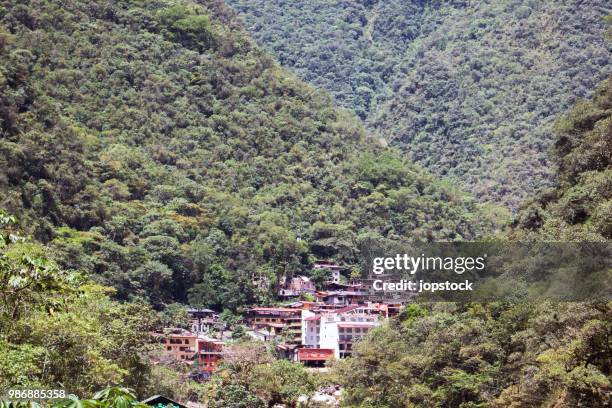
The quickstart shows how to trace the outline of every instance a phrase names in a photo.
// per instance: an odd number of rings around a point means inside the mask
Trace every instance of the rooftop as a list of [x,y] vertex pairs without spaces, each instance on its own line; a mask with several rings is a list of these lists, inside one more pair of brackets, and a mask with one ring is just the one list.
[[338,323],[338,327],[345,328],[369,328],[376,327],[378,324],[374,322],[347,322],[343,323]]
[[216,312],[210,309],[204,308],[200,309],[196,308],[187,308],[187,312],[190,313],[199,313],[197,312],[204,313],[216,313]]
[[220,340],[204,335],[199,335],[198,337],[198,341],[202,341],[207,342],[218,344],[224,344],[224,342]]
[[196,334],[193,333],[188,330],[181,328],[165,328],[151,333],[152,336],[157,337],[167,336],[168,337],[182,337],[197,338]]
[[250,309],[250,311],[259,312],[285,312],[294,313],[299,310],[295,308],[291,308],[271,307],[255,307]]
[[359,308],[363,308],[363,306],[357,305],[350,305],[348,306],[334,310],[331,311],[331,313],[340,314],[340,313],[344,313],[355,310]]

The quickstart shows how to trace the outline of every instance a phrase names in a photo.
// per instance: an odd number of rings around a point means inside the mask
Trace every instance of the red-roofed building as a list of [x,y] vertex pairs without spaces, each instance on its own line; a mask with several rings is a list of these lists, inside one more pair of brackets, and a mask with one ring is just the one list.
[[305,365],[309,366],[320,367],[324,365],[326,361],[331,360],[334,356],[334,349],[309,348],[298,348],[297,360]]

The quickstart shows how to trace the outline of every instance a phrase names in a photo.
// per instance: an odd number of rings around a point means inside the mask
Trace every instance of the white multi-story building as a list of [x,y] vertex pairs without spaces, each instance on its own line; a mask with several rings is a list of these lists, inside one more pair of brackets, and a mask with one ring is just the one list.
[[377,311],[367,306],[359,306],[355,305],[340,309],[319,313],[317,313],[307,310],[302,311],[302,344],[304,348],[319,349],[333,349],[335,358],[342,358],[348,356],[352,353],[352,347],[354,342],[362,338],[371,328],[376,327],[379,323],[379,315]]
[[347,268],[336,264],[329,260],[318,260],[313,264],[313,269],[326,269],[330,271],[332,276],[332,282],[337,283],[341,282],[342,272],[347,270]]

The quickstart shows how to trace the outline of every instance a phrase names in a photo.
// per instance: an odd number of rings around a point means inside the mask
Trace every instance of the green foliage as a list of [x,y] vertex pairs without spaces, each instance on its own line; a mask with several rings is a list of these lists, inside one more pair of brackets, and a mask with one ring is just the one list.
[[263,408],[267,406],[263,400],[247,390],[244,386],[229,384],[218,390],[217,394],[215,394],[214,398],[209,401],[208,406],[211,408]]
[[183,304],[173,303],[166,306],[164,310],[160,314],[160,322],[163,327],[178,327],[188,329],[190,329],[191,325],[191,320],[186,308]]
[[368,127],[434,173],[455,180],[481,200],[500,203],[514,209],[526,198],[551,184],[553,172],[548,160],[548,151],[553,143],[552,124],[555,118],[573,104],[577,97],[587,97],[608,73],[612,62],[605,34],[607,27],[603,19],[611,11],[600,0],[580,1],[487,0],[475,2],[461,1],[409,1],[403,0],[343,1],[227,0],[244,17],[249,32],[284,65],[303,79],[329,91],[340,105],[352,110],[368,123]]
[[70,0],[59,6],[47,1],[29,4],[7,3],[0,11],[0,73],[0,107],[0,205],[18,214],[27,233],[52,247],[63,270],[86,270],[95,281],[116,288],[118,300],[146,299],[159,309],[176,302],[236,311],[248,304],[268,302],[282,276],[307,273],[311,259],[324,256],[356,263],[358,233],[370,231],[381,237],[432,240],[472,239],[495,228],[490,217],[480,217],[480,208],[473,200],[438,181],[368,135],[356,118],[337,108],[326,94],[303,83],[283,70],[251,42],[229,9],[217,1],[201,4],[190,1],[113,2]]
[[574,241],[600,241],[612,239],[612,78],[602,83],[590,101],[579,101],[574,108],[556,122],[557,139],[555,145],[554,159],[557,165],[557,185],[535,199],[525,202],[514,223],[513,238],[518,239],[561,240]]
[[237,315],[233,313],[228,309],[224,309],[219,315],[219,320],[229,326],[230,328],[240,323],[242,319],[240,315]]
[[609,404],[612,387],[609,364],[610,346],[607,342],[612,325],[610,304],[549,303],[537,304],[492,304],[486,305],[477,304],[462,306],[438,304],[423,306],[412,305],[397,319],[369,333],[366,339],[355,346],[353,358],[336,362],[332,369],[345,387],[343,405],[349,407],[485,407],[578,406],[603,407]]
[[320,268],[313,270],[313,271],[309,279],[313,282],[318,290],[323,290],[326,282],[331,281],[332,279],[332,275],[331,270],[324,268]]
[[252,387],[264,400],[268,401],[268,406],[275,404],[285,404],[291,407],[297,406],[298,398],[302,395],[311,395],[315,390],[315,381],[313,375],[308,372],[302,364],[279,359],[268,366],[258,366],[255,371]]
[[120,387],[110,387],[97,392],[92,399],[79,399],[76,395],[71,395],[66,399],[52,404],[52,408],[127,408],[131,407],[138,408],[148,408],[149,406],[138,401],[132,390]]
[[203,13],[202,9],[198,10],[193,7],[178,4],[160,10],[157,14],[160,21],[172,34],[171,38],[182,44],[188,48],[194,48],[201,52],[214,45],[215,40],[215,36],[208,18],[205,14],[198,14],[198,12]]
[[243,325],[239,325],[232,331],[232,335],[231,336],[233,340],[239,340],[245,338],[246,334],[246,330]]
[[41,408],[41,405],[36,402],[32,401],[10,401],[0,400],[0,408]]
[[314,376],[301,364],[284,360],[272,360],[272,356],[263,349],[262,343],[245,342],[231,346],[222,370],[207,384],[208,390],[206,401],[208,407],[243,407],[248,408],[267,407],[279,404],[289,407],[296,407],[300,396],[304,395],[308,396],[314,393],[317,383]]
[[[119,304],[109,299],[112,289],[93,284],[72,272],[62,270],[52,261],[47,258],[48,248],[15,239],[16,231],[7,232],[0,224],[0,235],[10,237],[0,249],[0,296],[3,300],[0,306],[0,393],[4,395],[7,388],[63,388],[80,395],[111,384],[124,383],[141,390],[146,383],[147,361],[143,358],[147,339],[141,334],[147,332],[153,327],[154,319],[148,305],[143,303]],[[15,220],[1,211],[0,216],[3,223]]]

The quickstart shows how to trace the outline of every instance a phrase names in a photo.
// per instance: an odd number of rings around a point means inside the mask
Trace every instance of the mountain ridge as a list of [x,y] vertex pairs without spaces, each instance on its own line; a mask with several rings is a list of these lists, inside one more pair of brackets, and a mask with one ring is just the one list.
[[313,256],[350,261],[357,255],[360,236],[437,240],[472,239],[491,230],[498,217],[494,208],[480,205],[448,183],[443,183],[376,141],[349,112],[336,108],[329,97],[287,73],[249,39],[223,2],[132,2],[128,3],[69,1],[61,10],[44,1],[35,8],[22,5],[1,9],[5,63],[1,72],[6,72],[2,101],[2,137],[0,141],[0,177],[1,205],[17,215],[36,238],[49,243],[56,250],[64,268],[88,270],[99,280],[117,288],[119,298],[147,297],[156,306],[175,301],[205,302],[207,306],[235,308],[269,299],[281,275],[306,272]]
[[[556,117],[572,106],[577,97],[588,97],[609,73],[612,60],[610,44],[605,36],[606,25],[602,17],[612,13],[612,8],[599,1],[537,2],[527,0],[430,2],[374,1],[357,2],[228,0],[243,17],[249,32],[285,66],[307,81],[330,91],[341,105],[353,110],[365,121],[372,132],[401,148],[406,155],[438,176],[449,178],[483,202],[497,202],[515,211],[523,199],[551,186],[553,178],[549,157],[554,139],[552,125]],[[372,19],[377,14],[386,18]]]

